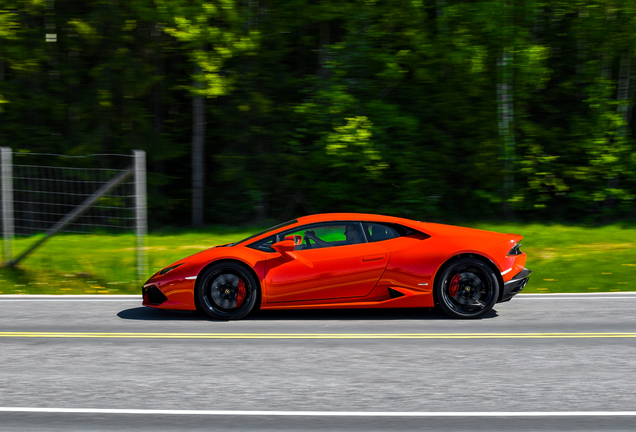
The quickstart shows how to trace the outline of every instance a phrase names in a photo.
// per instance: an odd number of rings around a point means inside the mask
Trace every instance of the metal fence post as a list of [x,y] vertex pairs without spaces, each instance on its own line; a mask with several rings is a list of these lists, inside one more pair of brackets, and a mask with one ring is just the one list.
[[9,263],[12,259],[12,244],[14,233],[14,218],[13,195],[12,149],[7,147],[0,147],[0,181],[2,213],[3,240],[4,246],[4,262]]
[[137,239],[137,261],[138,279],[140,283],[144,283],[148,276],[147,271],[146,241],[147,230],[146,187],[146,152],[139,150],[133,150],[134,164],[135,204],[136,231]]

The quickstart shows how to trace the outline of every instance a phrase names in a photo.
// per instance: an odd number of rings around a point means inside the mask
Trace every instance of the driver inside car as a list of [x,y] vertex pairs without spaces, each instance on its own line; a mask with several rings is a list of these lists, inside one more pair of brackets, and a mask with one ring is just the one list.
[[315,231],[311,230],[306,230],[304,234],[304,237],[307,241],[310,240],[314,241],[316,247],[326,247],[331,246],[331,244],[321,239],[315,235]]
[[323,240],[316,236],[314,230],[308,230],[304,232],[304,237],[315,242],[316,246],[320,247],[324,247],[345,245],[349,245],[358,244],[362,242],[361,233],[359,229],[352,225],[346,225],[343,233],[345,237],[345,241],[332,242],[328,242]]
[[345,228],[344,234],[346,238],[344,244],[349,245],[358,244],[363,242],[360,229],[355,226],[351,225],[347,225]]

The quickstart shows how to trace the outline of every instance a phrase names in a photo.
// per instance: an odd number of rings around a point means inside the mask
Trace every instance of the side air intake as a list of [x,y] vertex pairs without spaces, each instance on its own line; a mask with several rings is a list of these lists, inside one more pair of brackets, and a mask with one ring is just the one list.
[[406,294],[403,294],[403,293],[391,288],[388,288],[389,294],[391,299],[398,298],[403,296]]

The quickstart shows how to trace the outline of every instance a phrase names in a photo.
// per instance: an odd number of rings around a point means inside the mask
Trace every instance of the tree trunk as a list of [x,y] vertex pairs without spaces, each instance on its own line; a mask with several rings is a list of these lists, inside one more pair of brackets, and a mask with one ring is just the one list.
[[503,195],[503,211],[504,217],[510,217],[512,213],[510,202],[514,188],[514,175],[515,141],[513,126],[513,120],[514,116],[513,107],[513,48],[510,43],[515,39],[511,25],[513,15],[511,9],[514,6],[504,3],[503,8],[502,15],[504,19],[503,28],[503,43],[498,64],[498,73],[497,94],[499,118],[499,134],[503,140],[504,168]]
[[[166,73],[165,70],[165,58],[164,54],[161,50],[161,39],[162,33],[160,23],[155,23],[151,35],[153,42],[157,48],[156,53],[154,57],[155,73],[158,78],[158,82],[153,86],[152,95],[153,129],[153,139],[156,149],[163,148],[164,118],[164,85]],[[152,161],[155,172],[162,176],[165,175],[165,161],[162,159]],[[164,192],[164,186],[160,185],[155,187],[162,195]]]
[[628,118],[629,108],[628,98],[629,92],[630,82],[631,64],[632,60],[630,51],[624,51],[621,56],[617,96],[617,99],[619,103],[618,110],[622,117],[624,122],[620,129],[620,135],[624,137],[629,125],[629,116]]
[[327,21],[320,21],[320,44],[319,59],[318,76],[325,81],[327,80],[328,76],[327,61],[328,63],[328,47],[330,43],[330,23]]
[[[203,224],[204,202],[204,188],[205,174],[204,170],[205,166],[204,161],[205,125],[205,98],[201,95],[193,95],[193,120],[192,143],[192,227],[201,227]],[[203,87],[203,84],[195,79],[193,86],[198,89]],[[196,76],[201,73],[201,68],[197,65],[194,72]]]
[[445,13],[446,1],[444,0],[436,0],[436,15],[437,29],[438,33],[441,38],[446,38],[447,34],[447,27],[443,17]]
[[509,201],[512,196],[514,185],[514,169],[515,147],[515,139],[513,129],[513,96],[512,92],[513,72],[512,68],[513,56],[509,48],[503,48],[500,55],[499,70],[499,82],[497,85],[499,112],[499,133],[503,140],[504,148],[504,157],[503,210],[506,217],[510,216],[511,210]]
[[0,47],[0,81],[4,81],[4,64],[2,52],[1,48],[1,44]]
[[[620,63],[617,95],[617,99],[619,103],[618,111],[623,119],[623,124],[619,127],[618,134],[618,138],[619,142],[615,144],[620,145],[622,140],[626,139],[627,132],[629,129],[629,116],[630,112],[629,105],[629,94],[631,67],[632,60],[630,51],[626,51],[622,53]],[[610,192],[606,197],[604,204],[605,216],[605,222],[608,222],[612,219],[610,213],[613,208],[615,203],[615,198]],[[615,175],[607,179],[607,189],[617,189],[619,182],[619,178]]]
[[[587,52],[588,50],[587,41],[583,34],[579,34],[577,38],[577,47],[576,52],[577,62],[576,66],[577,82],[579,85],[585,81],[586,66],[587,58]],[[581,6],[579,9],[578,18],[579,20],[583,19],[588,18],[589,14],[586,7]]]
[[[601,73],[603,89],[606,89],[612,76],[612,45],[607,42],[602,55]],[[615,175],[608,178],[606,185],[607,194],[603,204],[604,221],[608,223],[611,219],[610,211],[614,206],[614,198],[609,190],[614,189],[618,186],[618,179]],[[619,75],[618,91],[617,99],[620,101],[622,80],[621,80],[625,62],[625,55],[622,54]],[[615,21],[616,17],[616,10],[609,4],[606,9],[606,17],[607,21]],[[599,120],[602,119],[603,112],[608,109],[609,100],[606,100],[602,107],[602,109],[599,113]],[[620,141],[623,131],[622,125],[618,131],[618,138]],[[609,98],[609,92],[603,91],[603,97]],[[613,142],[614,147],[621,144]],[[611,146],[609,146],[607,151],[611,152]],[[618,109],[620,113],[621,108],[619,105]]]

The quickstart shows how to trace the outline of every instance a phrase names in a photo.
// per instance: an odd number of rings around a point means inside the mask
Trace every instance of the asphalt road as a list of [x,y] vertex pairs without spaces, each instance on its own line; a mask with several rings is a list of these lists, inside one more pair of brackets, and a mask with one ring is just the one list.
[[413,310],[261,312],[240,322],[215,322],[195,314],[167,312],[141,307],[139,298],[109,297],[107,301],[90,298],[31,298],[0,296],[0,431],[89,430],[249,430],[253,431],[316,430],[635,430],[636,398],[636,292],[592,295],[521,295],[497,307],[488,317],[474,321],[451,320],[436,311]]

